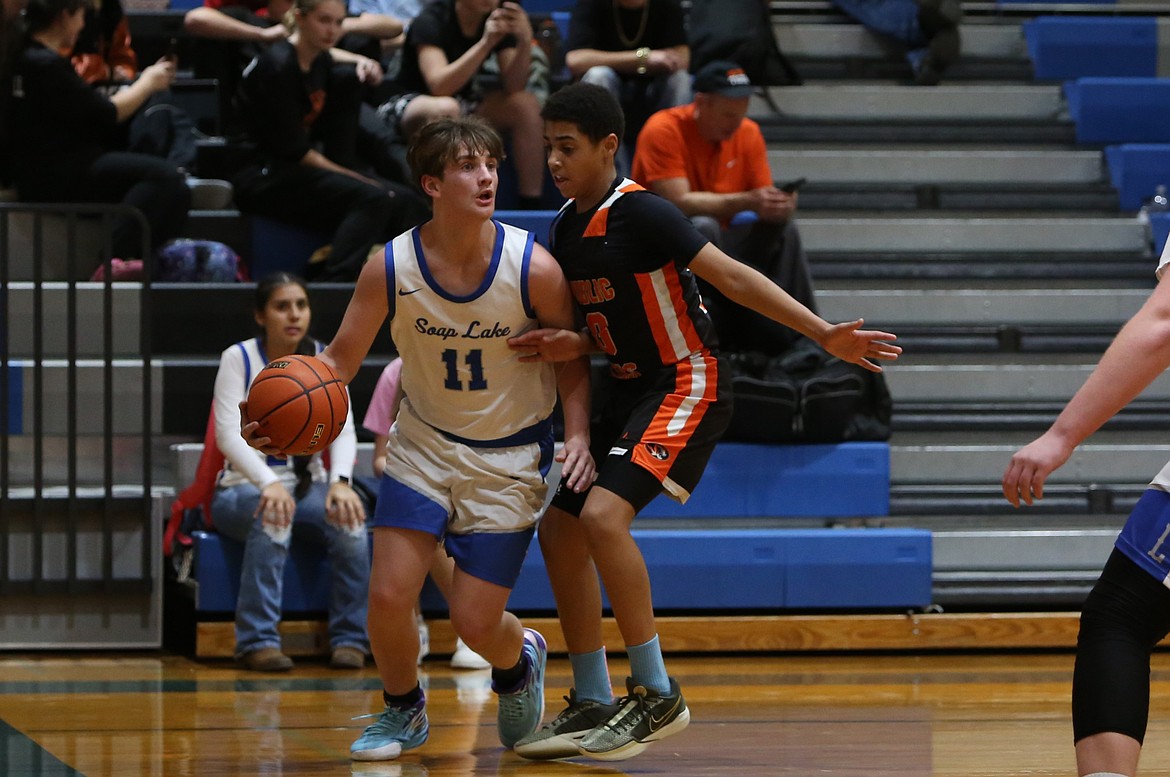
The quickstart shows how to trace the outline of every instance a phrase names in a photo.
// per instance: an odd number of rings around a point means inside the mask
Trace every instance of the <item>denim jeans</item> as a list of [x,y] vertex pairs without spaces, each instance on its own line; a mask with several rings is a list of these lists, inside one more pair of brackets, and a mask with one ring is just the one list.
[[329,486],[315,482],[307,495],[298,502],[291,535],[278,542],[265,533],[262,523],[254,514],[259,503],[260,491],[250,483],[217,490],[212,505],[212,515],[218,532],[245,545],[236,614],[236,657],[267,647],[280,648],[279,627],[284,571],[291,539],[326,547],[333,574],[329,602],[329,631],[331,648],[354,647],[368,653],[366,626],[370,559],[367,532],[352,534],[339,530],[326,522],[325,499]]
[[831,0],[835,6],[873,32],[889,37],[907,46],[906,57],[915,67],[926,56],[927,38],[919,22],[919,6],[916,0]]
[[621,143],[615,161],[619,174],[628,175],[633,154],[634,143],[641,128],[650,115],[656,111],[688,103],[692,98],[690,75],[685,70],[652,79],[624,77],[608,66],[595,66],[586,71],[580,81],[603,87],[621,103],[626,120],[625,137],[620,139]]

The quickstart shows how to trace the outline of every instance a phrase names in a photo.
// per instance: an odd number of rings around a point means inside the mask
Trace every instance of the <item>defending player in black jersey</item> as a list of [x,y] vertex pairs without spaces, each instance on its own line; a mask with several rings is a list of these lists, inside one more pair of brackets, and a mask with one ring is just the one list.
[[[878,372],[877,359],[896,359],[901,350],[892,334],[860,329],[861,320],[831,326],[756,271],[708,244],[672,204],[615,173],[614,158],[624,126],[620,107],[605,89],[581,83],[557,91],[543,109],[548,165],[559,191],[569,199],[554,223],[551,248],[570,285],[585,327],[581,333],[538,329],[510,341],[529,360],[561,361],[599,350],[608,357],[613,386],[591,435],[599,475],[585,494],[560,489],[541,522],[539,535],[575,678],[567,708],[552,721],[514,746],[526,758],[562,758],[580,754],[604,760],[621,760],[641,752],[649,743],[683,730],[690,717],[677,683],[666,672],[656,631],[647,567],[629,531],[635,514],[663,491],[681,502],[688,499],[731,415],[731,378],[716,356],[717,338],[697,290],[694,274],[705,278],[728,298],[805,334],[836,356]],[[626,696],[614,701],[602,639],[600,574],[632,666]]]

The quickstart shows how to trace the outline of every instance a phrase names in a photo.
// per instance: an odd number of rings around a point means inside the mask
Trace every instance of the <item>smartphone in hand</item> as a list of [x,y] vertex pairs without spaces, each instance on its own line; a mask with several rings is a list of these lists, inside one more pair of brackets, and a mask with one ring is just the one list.
[[784,192],[789,194],[797,192],[807,181],[807,178],[802,177],[783,183],[776,183],[777,188]]

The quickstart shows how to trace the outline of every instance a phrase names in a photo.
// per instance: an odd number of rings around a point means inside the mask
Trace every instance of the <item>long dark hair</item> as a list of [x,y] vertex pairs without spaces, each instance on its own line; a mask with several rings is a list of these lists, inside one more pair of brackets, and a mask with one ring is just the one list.
[[[306,283],[300,276],[284,271],[278,271],[269,274],[260,279],[256,286],[254,294],[254,312],[262,313],[273,295],[278,289],[288,285],[298,285],[309,297]],[[302,355],[316,355],[316,340],[312,337],[307,335],[300,340],[296,353]],[[262,330],[259,338],[264,339],[265,334]]]
[[63,12],[72,13],[87,5],[86,0],[28,0],[24,13],[25,36],[27,37],[47,29],[57,18]]

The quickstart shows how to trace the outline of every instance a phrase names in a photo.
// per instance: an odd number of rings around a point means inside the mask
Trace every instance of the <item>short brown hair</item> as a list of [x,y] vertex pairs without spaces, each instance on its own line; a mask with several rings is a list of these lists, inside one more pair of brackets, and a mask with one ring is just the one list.
[[466,116],[455,118],[444,117],[430,121],[419,130],[412,139],[408,150],[407,159],[415,182],[421,186],[421,179],[425,174],[441,178],[447,167],[458,159],[463,154],[485,154],[501,162],[505,157],[502,139],[495,129],[478,117]]

